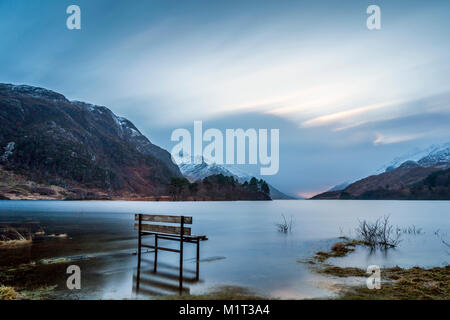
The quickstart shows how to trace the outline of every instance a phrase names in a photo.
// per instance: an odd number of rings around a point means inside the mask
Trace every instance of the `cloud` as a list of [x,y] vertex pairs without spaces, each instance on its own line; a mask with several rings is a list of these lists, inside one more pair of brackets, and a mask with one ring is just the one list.
[[425,135],[421,134],[415,134],[399,136],[386,136],[380,133],[376,133],[376,138],[373,143],[375,145],[382,145],[399,143],[409,141],[415,140],[423,137]]
[[303,122],[300,124],[304,127],[310,127],[323,126],[332,124],[355,123],[365,123],[359,119],[368,119],[368,112],[375,111],[383,108],[390,107],[402,101],[395,101],[391,102],[388,102],[365,106],[344,111],[334,113],[318,117]]

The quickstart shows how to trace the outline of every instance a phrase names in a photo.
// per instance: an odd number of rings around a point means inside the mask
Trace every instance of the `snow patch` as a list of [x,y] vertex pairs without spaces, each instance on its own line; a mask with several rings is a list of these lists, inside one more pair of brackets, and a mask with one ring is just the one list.
[[440,163],[450,163],[450,142],[446,142],[448,143],[430,145],[430,147],[423,149],[416,148],[404,155],[396,158],[389,163],[377,170],[375,174],[379,174],[391,171],[399,167],[404,163],[408,161],[412,161],[423,167],[431,167],[439,164]]
[[141,133],[139,132],[135,129],[129,126],[130,121],[129,123],[128,119],[118,116],[117,116],[113,114],[113,119],[121,131],[122,133],[126,128],[126,132],[130,134],[132,137],[136,137],[141,136]]
[[13,154],[13,150],[15,149],[15,142],[9,142],[6,147],[4,147],[5,152],[3,154],[0,158],[0,160],[5,161]]
[[193,181],[203,179],[209,176],[221,174],[225,176],[230,176],[234,177],[241,183],[248,181],[253,177],[245,172],[231,165],[227,166],[214,163],[209,164],[204,161],[199,164],[192,163],[188,164],[183,163],[179,165],[180,170],[184,176]]
[[131,136],[135,137],[140,136],[142,135],[136,130],[132,128],[129,128],[131,132]]

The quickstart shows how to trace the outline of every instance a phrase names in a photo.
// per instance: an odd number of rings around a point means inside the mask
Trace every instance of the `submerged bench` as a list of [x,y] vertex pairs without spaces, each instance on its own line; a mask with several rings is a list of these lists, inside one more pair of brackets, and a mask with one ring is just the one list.
[[[193,220],[192,217],[178,216],[139,214],[135,214],[135,220],[136,222],[134,228],[139,232],[138,241],[138,273],[140,269],[141,259],[141,247],[154,249],[154,271],[156,274],[157,266],[158,250],[180,253],[179,272],[179,285],[180,291],[182,291],[183,269],[183,243],[193,243],[197,245],[196,260],[196,281],[199,277],[200,241],[208,240],[206,236],[202,235],[203,236],[191,235],[191,227],[185,227],[185,225],[191,225]],[[162,247],[158,246],[158,239],[170,240],[179,242],[179,249]],[[150,236],[154,236],[155,243],[154,245],[142,244],[142,236]],[[167,225],[155,224],[156,223],[169,223],[173,225]]]

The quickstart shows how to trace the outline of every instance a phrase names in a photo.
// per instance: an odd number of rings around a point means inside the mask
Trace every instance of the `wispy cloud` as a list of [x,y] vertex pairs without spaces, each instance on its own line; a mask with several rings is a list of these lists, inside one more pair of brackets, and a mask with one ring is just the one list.
[[380,109],[390,107],[401,102],[402,101],[394,101],[392,102],[388,102],[365,106],[348,110],[320,116],[303,122],[300,124],[304,127],[310,127],[323,126],[333,124],[341,124],[350,122],[357,123],[361,123],[360,117],[367,119],[369,112]]
[[416,134],[397,136],[386,136],[380,133],[376,133],[376,138],[373,143],[375,145],[382,145],[399,143],[409,141],[415,140],[423,137],[425,135],[423,134]]

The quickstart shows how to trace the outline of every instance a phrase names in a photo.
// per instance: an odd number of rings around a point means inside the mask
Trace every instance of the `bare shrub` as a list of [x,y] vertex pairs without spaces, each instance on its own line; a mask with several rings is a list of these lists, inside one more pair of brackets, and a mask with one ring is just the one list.
[[384,249],[393,248],[397,247],[400,242],[401,232],[400,228],[394,228],[394,226],[389,223],[389,216],[384,216],[383,218],[379,218],[374,222],[369,222],[365,220],[359,222],[359,226],[356,230],[356,232],[359,237],[364,243],[372,248],[380,248]]
[[398,232],[400,232],[404,234],[413,235],[420,235],[424,233],[422,228],[416,228],[415,224],[414,226],[413,224],[412,226],[400,229],[401,228],[398,228]]
[[284,214],[282,214],[283,222],[275,225],[277,226],[279,232],[287,233],[292,231],[292,225],[293,223],[292,218],[291,216],[289,223],[287,220]]
[[450,248],[450,243],[446,241],[443,239],[441,239],[442,243],[448,247]]

